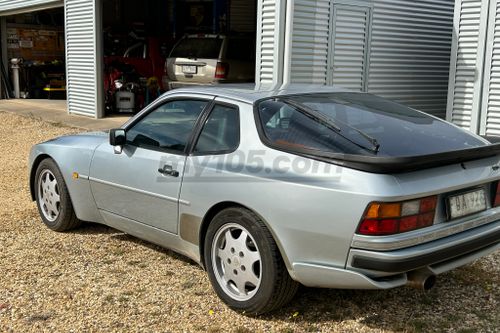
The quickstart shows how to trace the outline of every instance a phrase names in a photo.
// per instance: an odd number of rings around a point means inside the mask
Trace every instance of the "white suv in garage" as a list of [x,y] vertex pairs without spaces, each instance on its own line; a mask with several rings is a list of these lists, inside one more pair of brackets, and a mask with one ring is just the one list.
[[221,83],[231,83],[254,82],[255,70],[255,39],[246,35],[231,36],[204,34],[185,35],[173,48],[165,64],[164,87],[168,87],[169,90],[180,87],[195,85],[213,85]]

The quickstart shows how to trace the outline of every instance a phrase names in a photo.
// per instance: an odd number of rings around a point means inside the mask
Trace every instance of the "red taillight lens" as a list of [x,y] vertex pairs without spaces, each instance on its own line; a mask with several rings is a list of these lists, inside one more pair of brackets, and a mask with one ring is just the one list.
[[396,232],[404,232],[413,230],[417,229],[418,223],[418,216],[409,216],[411,217],[407,217],[401,218],[399,225],[399,230]]
[[434,211],[431,212],[418,215],[418,223],[417,228],[420,228],[429,226],[433,224],[434,218]]
[[494,207],[500,206],[500,180],[497,184],[496,188],[496,192],[493,204]]
[[433,224],[437,202],[437,195],[416,200],[396,203],[371,203],[366,210],[365,214],[358,228],[358,233],[365,235],[388,235],[406,232],[429,226]]
[[420,213],[434,212],[435,211],[437,202],[436,197],[429,197],[420,200]]
[[229,69],[229,65],[226,63],[224,63],[218,62],[216,67],[215,78],[218,79],[226,79],[228,75]]
[[393,219],[388,219],[376,220],[366,219],[360,224],[358,232],[365,235],[382,235],[393,234],[398,232],[398,224],[397,220]]

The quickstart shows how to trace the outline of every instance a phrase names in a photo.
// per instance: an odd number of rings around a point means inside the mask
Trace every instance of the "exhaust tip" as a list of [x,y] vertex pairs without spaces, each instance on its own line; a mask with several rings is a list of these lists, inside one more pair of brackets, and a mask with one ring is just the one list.
[[422,286],[423,290],[427,291],[431,289],[435,286],[436,280],[436,276],[434,275],[429,275],[423,282]]
[[407,285],[413,288],[419,289],[422,290],[427,291],[431,289],[435,286],[436,280],[436,276],[433,274],[426,271],[412,271],[414,272],[409,272],[407,275],[408,280]]

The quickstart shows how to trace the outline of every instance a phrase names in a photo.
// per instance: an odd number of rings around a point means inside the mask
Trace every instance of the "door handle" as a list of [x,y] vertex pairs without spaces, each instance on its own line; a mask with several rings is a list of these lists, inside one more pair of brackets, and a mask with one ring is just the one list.
[[170,175],[168,176],[178,177],[179,175],[179,173],[176,169],[175,171],[171,165],[164,165],[163,168],[159,168],[158,171],[160,173],[164,175]]

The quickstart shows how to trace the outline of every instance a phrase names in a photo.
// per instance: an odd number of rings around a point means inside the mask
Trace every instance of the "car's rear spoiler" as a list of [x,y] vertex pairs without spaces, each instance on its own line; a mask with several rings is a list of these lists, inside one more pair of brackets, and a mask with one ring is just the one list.
[[[306,149],[296,148],[292,150],[286,149],[287,152],[314,159],[363,171],[374,173],[400,173],[413,171],[448,165],[460,163],[500,155],[500,143],[496,143],[479,147],[426,155],[402,157],[378,157],[354,155],[348,154],[328,153]],[[274,145],[274,148],[284,148],[286,147]]]

